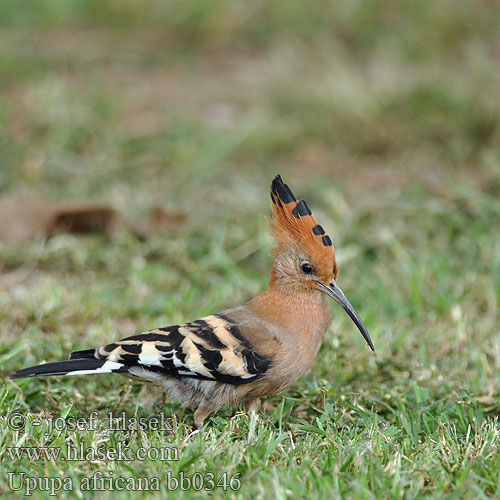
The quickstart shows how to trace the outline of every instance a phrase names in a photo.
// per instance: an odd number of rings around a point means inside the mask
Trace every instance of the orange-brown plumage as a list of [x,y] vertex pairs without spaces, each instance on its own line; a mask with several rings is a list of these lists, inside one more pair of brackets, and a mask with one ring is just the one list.
[[293,246],[300,246],[313,263],[318,275],[325,282],[329,283],[332,279],[336,279],[338,270],[335,258],[335,253],[331,238],[327,235],[304,200],[297,201],[287,184],[283,183],[281,176],[277,175],[273,181],[271,188],[272,212],[273,216],[269,221],[273,236],[277,244],[273,254],[275,258],[281,253]]
[[160,384],[166,388],[173,397],[185,405],[196,406],[195,423],[200,429],[207,415],[219,408],[244,402],[249,407],[254,408],[257,398],[283,390],[304,374],[314,361],[331,320],[331,313],[326,297],[332,298],[341,305],[357,326],[371,348],[373,344],[360,318],[335,281],[337,276],[337,266],[332,241],[319,224],[304,200],[298,201],[278,174],[272,182],[271,191],[273,218],[269,221],[277,244],[273,254],[274,260],[268,289],[245,304],[192,322],[152,330],[132,336],[102,347],[72,353],[69,360],[45,364],[20,370],[12,375],[13,379],[37,376],[62,375],[81,375],[95,373],[118,373],[142,381]]

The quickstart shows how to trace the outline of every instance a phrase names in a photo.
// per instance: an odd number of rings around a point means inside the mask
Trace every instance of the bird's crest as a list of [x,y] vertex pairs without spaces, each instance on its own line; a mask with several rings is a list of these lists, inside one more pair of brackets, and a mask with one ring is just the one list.
[[336,277],[337,271],[334,248],[331,238],[327,235],[304,200],[298,201],[287,184],[284,184],[280,175],[276,175],[271,186],[271,194],[273,217],[270,222],[274,237],[279,247],[288,243],[292,240],[301,245],[321,268],[328,270]]

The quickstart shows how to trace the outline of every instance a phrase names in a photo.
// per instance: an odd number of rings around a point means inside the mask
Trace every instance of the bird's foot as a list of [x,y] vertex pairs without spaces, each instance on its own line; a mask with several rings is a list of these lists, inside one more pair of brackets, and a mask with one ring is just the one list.
[[212,408],[202,407],[198,407],[194,414],[194,420],[195,426],[198,431],[202,431],[204,425],[204,421],[206,418],[213,410]]
[[253,413],[255,413],[260,409],[261,405],[261,401],[259,398],[255,398],[249,400],[245,402],[244,407],[245,407],[245,411],[250,415]]

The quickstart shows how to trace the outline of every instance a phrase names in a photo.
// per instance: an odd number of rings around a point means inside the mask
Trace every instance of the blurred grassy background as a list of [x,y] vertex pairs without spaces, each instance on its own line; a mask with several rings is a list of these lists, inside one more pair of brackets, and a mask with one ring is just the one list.
[[[188,223],[178,232],[141,242],[122,230],[112,245],[100,237],[64,235],[18,248],[0,248],[0,319],[4,375],[29,364],[66,357],[68,352],[148,328],[188,320],[245,301],[263,289],[268,281],[270,243],[264,218],[269,212],[268,184],[278,171],[300,197],[306,198],[337,247],[341,286],[362,315],[378,350],[373,357],[348,319],[334,306],[334,323],[312,371],[286,394],[285,407],[265,415],[260,440],[272,439],[277,417],[294,436],[299,462],[288,464],[284,450],[262,453],[254,442],[252,464],[242,459],[235,443],[220,444],[225,455],[208,464],[200,457],[188,466],[240,470],[248,497],[292,497],[292,492],[325,499],[334,494],[365,498],[414,498],[419,495],[499,495],[497,433],[484,426],[484,441],[468,442],[472,425],[497,425],[500,355],[498,302],[500,295],[500,10],[495,0],[433,1],[280,2],[81,0],[0,2],[0,194],[33,192],[54,200],[107,200],[132,220],[141,220],[156,203],[188,215]],[[20,403],[30,412],[58,411],[69,402],[82,416],[120,401],[124,409],[134,408],[138,400],[125,381],[102,379],[23,382],[24,392],[5,392],[4,411]],[[204,436],[203,448],[225,431],[230,410],[211,419],[215,435]],[[319,452],[313,428],[326,424],[334,440]],[[375,422],[385,440],[372,449],[369,429]],[[439,456],[443,425],[453,455]],[[181,432],[189,433],[190,415],[181,417]],[[279,408],[284,396],[270,398]],[[287,473],[275,476],[270,465]],[[249,425],[240,414],[236,425]],[[87,464],[78,474],[94,470]]]

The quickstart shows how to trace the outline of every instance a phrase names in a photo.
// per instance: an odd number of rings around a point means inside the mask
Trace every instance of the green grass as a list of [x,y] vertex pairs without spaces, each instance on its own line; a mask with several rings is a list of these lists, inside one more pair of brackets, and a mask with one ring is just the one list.
[[[142,222],[156,203],[187,214],[189,220],[180,230],[139,241],[123,228],[112,243],[99,236],[62,235],[16,248],[0,247],[0,367],[3,383],[0,393],[0,491],[5,498],[21,496],[8,488],[7,472],[37,477],[71,478],[74,490],[60,493],[61,498],[167,498],[168,478],[213,473],[215,478],[239,474],[240,491],[175,491],[175,498],[437,498],[487,498],[500,496],[499,412],[500,358],[500,90],[497,77],[500,11],[487,1],[404,1],[390,7],[383,1],[319,2],[160,2],[66,0],[3,2],[0,6],[0,193],[35,193],[55,200],[107,200],[132,220]],[[192,435],[192,413],[126,379],[109,376],[8,381],[6,377],[18,368],[67,357],[70,351],[95,346],[149,328],[190,320],[243,302],[266,288],[272,247],[264,217],[269,215],[269,183],[277,170],[311,207],[334,241],[340,269],[339,282],[367,325],[378,351],[372,355],[349,319],[333,304],[334,321],[312,369],[287,392],[268,398],[266,407],[252,420],[239,409],[224,409],[209,419],[205,433]],[[10,459],[6,447],[75,445],[112,447],[124,440],[134,453],[140,448],[178,447],[180,461],[81,461]],[[108,477],[158,477],[163,492],[81,492],[77,485],[100,470]],[[174,420],[172,431],[107,432],[104,423],[109,411],[134,418],[164,414]],[[97,410],[99,427],[93,431],[48,431],[49,418],[87,418]],[[5,420],[13,411],[26,415],[26,428],[11,431]],[[32,498],[45,498],[49,493],[36,491]]]

